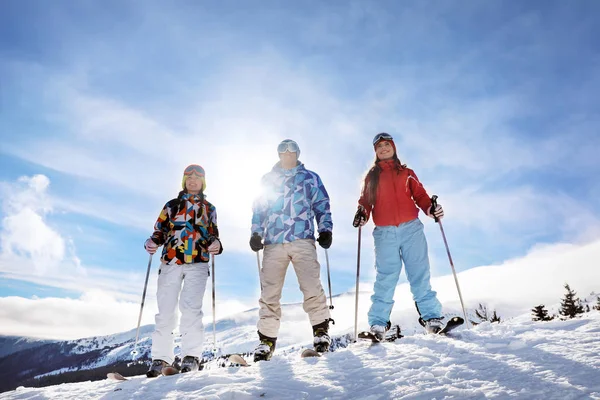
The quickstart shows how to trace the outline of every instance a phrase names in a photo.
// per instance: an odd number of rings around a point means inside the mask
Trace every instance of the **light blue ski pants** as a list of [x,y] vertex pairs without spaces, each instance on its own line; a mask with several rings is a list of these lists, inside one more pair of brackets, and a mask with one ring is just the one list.
[[428,256],[428,250],[422,222],[418,218],[396,226],[379,226],[374,229],[373,233],[375,245],[376,269],[376,279],[374,287],[374,293],[371,297],[372,303],[368,316],[370,325],[384,325],[388,323],[394,302],[393,297],[402,267],[404,261],[407,276],[412,294],[422,318],[426,320],[441,317],[441,305],[436,296],[436,292],[432,290],[430,282],[430,266]]

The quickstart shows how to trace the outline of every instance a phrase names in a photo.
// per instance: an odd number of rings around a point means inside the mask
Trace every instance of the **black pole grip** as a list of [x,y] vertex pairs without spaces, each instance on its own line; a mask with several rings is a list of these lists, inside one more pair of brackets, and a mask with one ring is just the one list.
[[359,205],[359,208],[358,208],[353,221],[353,227],[357,228],[358,227],[360,226],[360,223],[363,218],[364,218],[363,216],[364,214]]
[[[430,209],[430,213],[432,216],[434,212],[437,207],[437,200],[438,196],[437,195],[433,195],[431,198],[431,202],[432,204]],[[438,218],[434,216],[434,219],[436,223],[439,222],[439,218]]]

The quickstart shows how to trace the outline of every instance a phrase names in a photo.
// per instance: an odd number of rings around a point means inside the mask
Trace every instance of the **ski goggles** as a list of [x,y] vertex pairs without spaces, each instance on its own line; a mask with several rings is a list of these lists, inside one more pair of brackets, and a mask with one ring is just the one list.
[[286,151],[298,153],[299,147],[297,143],[291,140],[285,140],[278,145],[277,149],[278,153],[285,153]]
[[194,173],[199,176],[204,177],[205,176],[205,172],[203,168],[201,166],[197,165],[189,165],[184,171],[184,175],[187,176],[191,175]]
[[373,140],[373,145],[375,146],[379,141],[384,140],[388,140],[393,141],[393,137],[389,134],[387,133],[380,133],[376,135]]

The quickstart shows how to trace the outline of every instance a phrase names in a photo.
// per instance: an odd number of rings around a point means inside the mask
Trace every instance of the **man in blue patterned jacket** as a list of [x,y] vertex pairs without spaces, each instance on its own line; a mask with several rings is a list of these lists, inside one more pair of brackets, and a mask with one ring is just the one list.
[[321,352],[329,350],[330,340],[328,330],[330,315],[320,277],[320,266],[317,260],[315,241],[314,219],[316,219],[319,245],[325,249],[330,248],[332,241],[332,222],[328,194],[319,176],[315,173],[306,169],[298,160],[301,151],[295,141],[286,139],[277,146],[280,160],[262,179],[261,184],[262,193],[255,201],[253,207],[251,247],[254,252],[264,248],[262,267],[260,272],[261,292],[258,331],[260,343],[255,350],[254,361],[269,360],[273,354],[280,325],[281,311],[280,300],[287,268],[291,260],[304,296],[303,309],[307,312],[313,329],[315,350]]

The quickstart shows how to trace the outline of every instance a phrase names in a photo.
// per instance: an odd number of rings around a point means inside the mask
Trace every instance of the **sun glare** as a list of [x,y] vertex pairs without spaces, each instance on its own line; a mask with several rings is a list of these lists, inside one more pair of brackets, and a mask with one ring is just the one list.
[[263,175],[270,171],[278,160],[276,151],[270,147],[267,152],[264,146],[256,146],[252,148],[229,148],[225,151],[217,152],[223,156],[214,161],[215,171],[206,173],[212,177],[208,179],[209,188],[206,193],[210,195],[209,200],[217,206],[220,219],[243,221],[245,225],[250,223],[252,212],[252,203],[260,193],[260,181]]

